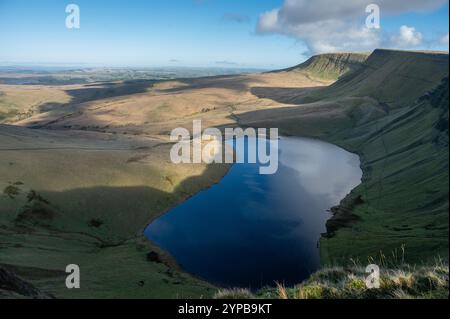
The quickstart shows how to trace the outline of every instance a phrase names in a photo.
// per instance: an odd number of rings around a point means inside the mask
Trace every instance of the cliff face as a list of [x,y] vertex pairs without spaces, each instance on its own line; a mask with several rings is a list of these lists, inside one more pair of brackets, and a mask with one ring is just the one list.
[[358,122],[352,127],[343,128],[333,136],[331,140],[360,155],[364,172],[363,184],[336,208],[334,218],[328,221],[328,237],[322,240],[323,261],[327,263],[357,257],[373,256],[379,251],[388,254],[402,246],[406,247],[406,258],[412,262],[419,262],[439,256],[448,260],[449,203],[448,196],[448,168],[449,162],[448,139],[448,54],[377,50],[367,61],[362,69],[342,78],[333,85],[318,92],[325,99],[335,99],[349,97],[361,97],[358,116],[368,107],[364,99],[368,97],[377,103],[383,111],[370,121]]
[[362,67],[363,64],[368,57],[368,54],[350,53],[335,53],[331,54],[323,54],[314,56],[302,64],[286,70],[287,71],[304,72],[314,78],[329,80],[337,80],[343,75],[350,72],[355,71]]
[[438,118],[436,122],[433,126],[433,142],[437,145],[448,148],[449,142],[449,79],[447,76],[442,82],[437,89],[424,96],[419,100],[422,102],[429,103],[433,108],[438,110],[439,114]]
[[353,72],[346,73],[339,80],[329,87],[319,92],[315,97],[320,98],[333,97],[331,98],[346,97],[371,97],[382,103],[388,104],[392,107],[398,107],[405,106],[409,103],[414,103],[417,99],[433,89],[439,84],[442,79],[448,75],[449,63],[448,54],[428,52],[411,52],[405,51],[383,50],[379,49],[374,51],[362,65],[362,66]]

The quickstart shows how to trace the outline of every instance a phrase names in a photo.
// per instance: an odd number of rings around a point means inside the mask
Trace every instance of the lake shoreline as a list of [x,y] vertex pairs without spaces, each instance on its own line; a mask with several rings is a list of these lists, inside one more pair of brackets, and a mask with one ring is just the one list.
[[[196,278],[218,287],[231,287],[226,285],[221,284],[220,281],[211,280],[203,277],[201,274],[195,273],[186,268],[183,263],[170,252],[169,249],[163,247],[152,239],[145,235],[145,229],[149,228],[156,221],[161,218],[167,218],[163,217],[178,207],[182,206],[193,198],[205,192],[207,192],[225,180],[232,170],[234,165],[229,165],[221,178],[214,183],[194,194],[187,197],[179,203],[161,213],[148,224],[144,230],[143,236],[147,238],[151,244],[157,247],[171,260],[171,264],[175,265],[177,269],[178,269],[192,277]],[[359,164],[357,168],[361,168],[361,161],[357,154],[352,153],[337,145],[323,140],[306,137],[290,136],[282,136],[279,138],[287,140],[291,138],[298,140],[306,140],[317,143],[323,143],[323,145],[327,145],[341,151],[349,154],[349,156],[356,156]],[[338,202],[340,206],[345,199],[357,186],[361,184],[361,179],[359,179],[359,183],[349,191],[351,192],[342,198],[340,196]],[[325,228],[328,221],[335,216],[327,214],[323,227]],[[317,246],[319,261],[319,270],[321,263],[321,247]],[[322,232],[320,232],[316,241],[318,244],[322,239]],[[337,206],[330,205],[325,211]]]

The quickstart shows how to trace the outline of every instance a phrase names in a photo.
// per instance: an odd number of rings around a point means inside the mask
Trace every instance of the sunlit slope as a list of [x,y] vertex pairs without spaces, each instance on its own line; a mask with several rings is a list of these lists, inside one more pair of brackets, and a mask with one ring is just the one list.
[[271,109],[284,105],[282,103],[261,97],[252,89],[272,94],[275,90],[278,95],[285,97],[289,95],[284,88],[299,88],[306,91],[313,87],[319,87],[331,82],[311,80],[307,75],[290,72],[249,75],[214,77],[191,79],[181,79],[177,81],[165,81],[147,85],[131,83],[124,83],[115,85],[107,84],[100,84],[70,88],[60,87],[72,97],[69,103],[43,110],[13,124],[37,128],[49,128],[59,130],[77,130],[103,132],[117,134],[139,135],[143,134],[154,135],[167,138],[171,130],[178,127],[184,127],[191,128],[193,119],[202,119],[204,126],[212,126],[233,125],[233,114],[250,110]]
[[301,72],[309,75],[309,77],[326,80],[336,80],[346,73],[358,70],[363,64],[369,56],[368,54],[360,53],[334,53],[330,54],[324,54],[313,56],[305,62],[295,67],[284,70],[285,71]]
[[448,54],[443,53],[423,52],[416,52],[385,50],[375,50],[366,61],[363,66],[354,72],[350,72],[343,76],[334,84],[312,96],[317,99],[347,97],[370,97],[375,99],[387,107],[397,107],[404,106],[409,103],[413,103],[418,98],[427,92],[433,89],[436,85],[448,72],[449,65],[448,60]]
[[29,117],[38,112],[42,109],[49,108],[54,105],[58,105],[64,103],[68,103],[70,100],[70,96],[63,91],[56,87],[32,86],[6,85],[0,84],[0,123],[10,123]]

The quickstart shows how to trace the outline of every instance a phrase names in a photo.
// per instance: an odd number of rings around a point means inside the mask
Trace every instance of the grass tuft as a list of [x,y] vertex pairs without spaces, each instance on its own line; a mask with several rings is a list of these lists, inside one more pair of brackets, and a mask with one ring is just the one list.
[[255,297],[249,290],[245,289],[236,288],[234,289],[224,289],[220,290],[214,295],[214,299],[220,299],[224,300],[228,299],[233,300],[250,299],[254,299]]
[[274,288],[266,288],[256,293],[257,298],[300,299],[431,299],[448,299],[449,279],[449,266],[440,260],[434,265],[415,267],[408,265],[401,265],[391,268],[381,268],[380,281],[380,289],[369,289],[366,285],[366,276],[365,269],[357,265],[344,269],[339,267],[325,268],[312,275],[308,280],[295,287],[289,287],[279,284]]

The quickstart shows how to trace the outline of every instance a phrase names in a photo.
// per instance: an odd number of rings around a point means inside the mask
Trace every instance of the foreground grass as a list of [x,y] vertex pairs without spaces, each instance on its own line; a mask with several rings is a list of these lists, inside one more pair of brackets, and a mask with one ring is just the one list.
[[432,266],[417,266],[403,265],[393,268],[380,270],[380,289],[367,289],[366,282],[367,274],[364,267],[356,266],[346,268],[342,267],[327,267],[314,274],[305,282],[295,287],[286,287],[279,283],[276,288],[266,288],[255,293],[242,289],[222,290],[215,294],[216,299],[311,299],[449,299],[449,265],[439,261]]

